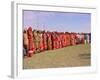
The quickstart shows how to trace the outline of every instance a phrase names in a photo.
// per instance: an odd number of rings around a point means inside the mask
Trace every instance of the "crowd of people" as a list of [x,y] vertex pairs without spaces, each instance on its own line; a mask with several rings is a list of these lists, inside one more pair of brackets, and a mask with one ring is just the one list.
[[67,32],[62,32],[52,31],[54,32],[46,31],[36,30],[32,30],[32,27],[27,28],[29,29],[24,29],[23,32],[23,50],[24,56],[32,57],[33,54],[42,52],[43,51],[49,50],[53,50],[69,46],[74,45],[80,44],[84,44],[91,43],[91,33],[79,33],[69,32],[71,33]]

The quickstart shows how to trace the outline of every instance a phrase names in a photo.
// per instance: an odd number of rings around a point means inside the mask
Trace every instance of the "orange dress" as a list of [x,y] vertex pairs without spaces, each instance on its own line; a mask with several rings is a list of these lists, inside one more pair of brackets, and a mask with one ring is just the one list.
[[28,33],[29,46],[28,49],[29,47],[28,52],[27,56],[29,57],[33,57],[32,56],[35,51],[35,48],[33,40],[33,36],[32,29],[30,26],[27,31]]
[[47,34],[45,33],[43,33],[43,50],[47,50]]
[[43,51],[44,48],[43,43],[43,34],[41,32],[40,37],[40,51]]

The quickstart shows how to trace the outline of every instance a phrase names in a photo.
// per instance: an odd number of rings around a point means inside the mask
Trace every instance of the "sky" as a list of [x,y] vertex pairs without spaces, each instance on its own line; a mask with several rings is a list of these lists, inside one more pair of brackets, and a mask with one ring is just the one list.
[[23,21],[24,19],[23,24],[24,28],[28,28],[30,26],[34,29],[49,31],[53,31],[64,32],[81,32],[90,33],[91,31],[91,14],[89,13],[83,13],[67,12],[54,12],[50,11],[52,12],[48,11],[37,11],[31,10],[33,11],[29,10],[24,10],[23,13]]

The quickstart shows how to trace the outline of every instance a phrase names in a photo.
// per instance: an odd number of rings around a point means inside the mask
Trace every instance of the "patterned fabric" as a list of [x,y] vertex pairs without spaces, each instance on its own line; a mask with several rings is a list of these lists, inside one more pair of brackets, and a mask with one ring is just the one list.
[[25,53],[28,57],[32,57],[33,53],[37,53],[48,50],[53,50],[69,46],[74,45],[80,44],[84,44],[91,43],[91,33],[77,33],[61,32],[48,32],[37,30],[33,30],[33,32],[31,27],[30,27],[26,30],[24,30],[23,35],[23,49],[24,55]]

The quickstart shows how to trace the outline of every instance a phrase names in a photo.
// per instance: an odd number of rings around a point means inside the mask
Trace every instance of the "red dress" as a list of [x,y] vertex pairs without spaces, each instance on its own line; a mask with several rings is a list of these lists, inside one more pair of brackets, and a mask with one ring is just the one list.
[[33,40],[32,28],[30,27],[29,26],[27,33],[28,31],[28,36],[29,44],[27,56],[29,57],[33,57],[32,56],[35,51],[35,48]]
[[44,48],[43,41],[43,34],[41,32],[40,37],[40,49],[42,52]]
[[52,40],[53,44],[53,49],[56,49],[56,38],[55,33],[52,34],[52,38],[53,42]]
[[47,50],[47,37],[46,33],[43,33],[43,50]]
[[62,48],[62,34],[60,34],[59,38],[60,36],[60,48]]
[[66,46],[70,45],[69,44],[69,38],[67,32],[66,34]]
[[64,34],[62,34],[62,44],[64,48],[65,46],[65,41]]

